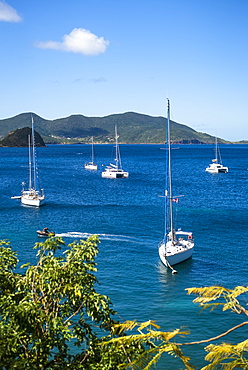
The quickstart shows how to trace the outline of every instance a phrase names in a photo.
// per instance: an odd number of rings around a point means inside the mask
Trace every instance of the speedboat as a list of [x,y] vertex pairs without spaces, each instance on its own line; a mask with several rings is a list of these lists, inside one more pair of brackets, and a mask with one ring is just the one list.
[[36,233],[40,236],[47,237],[51,237],[55,236],[55,232],[54,231],[46,230],[37,230]]

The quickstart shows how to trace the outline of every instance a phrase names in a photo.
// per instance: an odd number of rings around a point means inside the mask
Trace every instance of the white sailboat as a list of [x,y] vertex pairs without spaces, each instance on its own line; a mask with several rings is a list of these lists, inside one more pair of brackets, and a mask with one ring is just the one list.
[[159,243],[159,255],[162,262],[165,266],[171,268],[173,273],[177,272],[171,266],[175,265],[186,260],[192,256],[194,248],[193,233],[186,231],[182,231],[181,229],[175,230],[174,224],[173,209],[173,205],[178,202],[178,197],[173,196],[172,189],[172,175],[171,154],[170,131],[170,103],[167,99],[168,104],[167,107],[167,137],[166,166],[166,179],[165,202],[165,232],[163,240]]
[[213,159],[211,164],[207,167],[205,171],[212,173],[227,173],[228,171],[228,167],[223,166],[222,163],[221,157],[220,155],[220,151],[217,142],[217,136],[215,139],[215,158]]
[[110,165],[106,167],[104,171],[102,173],[102,177],[105,178],[128,178],[129,174],[129,173],[123,170],[122,167],[121,159],[120,155],[120,151],[118,141],[117,128],[115,125],[115,136],[116,140],[115,149],[116,147],[115,156],[115,164],[110,163]]
[[90,170],[97,170],[98,168],[97,164],[94,163],[94,146],[93,135],[92,138],[91,153],[91,162],[89,162],[84,165],[85,169]]
[[26,183],[22,182],[22,192],[20,196],[14,196],[10,198],[15,199],[20,199],[22,204],[30,206],[40,207],[39,206],[43,205],[45,200],[44,189],[40,189],[39,185],[38,172],[36,156],[34,125],[33,116],[32,119],[32,124],[31,135],[28,136],[29,152],[29,183],[28,190],[25,190],[25,184]]

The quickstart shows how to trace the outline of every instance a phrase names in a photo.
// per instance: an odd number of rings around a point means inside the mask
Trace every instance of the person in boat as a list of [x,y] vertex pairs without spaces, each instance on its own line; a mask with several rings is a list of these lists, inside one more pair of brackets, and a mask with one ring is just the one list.
[[48,227],[46,227],[41,231],[47,234],[51,233],[51,232]]

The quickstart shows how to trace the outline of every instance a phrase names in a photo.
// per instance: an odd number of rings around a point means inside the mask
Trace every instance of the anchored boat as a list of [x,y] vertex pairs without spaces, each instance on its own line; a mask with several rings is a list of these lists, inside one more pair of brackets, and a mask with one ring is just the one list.
[[121,159],[120,155],[120,151],[118,141],[117,128],[115,125],[115,134],[116,142],[115,149],[116,147],[115,156],[115,160],[114,158],[115,164],[110,163],[110,165],[106,167],[104,171],[102,173],[102,177],[105,178],[127,178],[129,177],[129,173],[123,170],[122,167]]
[[163,240],[159,243],[159,255],[162,262],[165,266],[171,268],[173,274],[177,271],[171,267],[190,258],[193,254],[194,246],[193,233],[179,229],[177,230],[175,229],[173,208],[176,203],[178,203],[180,196],[173,196],[172,181],[171,147],[170,136],[170,103],[167,98],[167,128],[166,132],[167,136],[166,145],[166,178],[165,201],[165,229],[164,236]]
[[32,124],[31,131],[31,135],[28,136],[29,160],[29,185],[27,191],[25,188],[25,182],[22,182],[22,191],[20,196],[12,196],[11,199],[20,199],[22,204],[30,206],[38,207],[44,204],[45,200],[44,189],[40,189],[39,185],[38,170],[36,156],[35,138],[34,129],[34,121],[32,116],[31,118]]

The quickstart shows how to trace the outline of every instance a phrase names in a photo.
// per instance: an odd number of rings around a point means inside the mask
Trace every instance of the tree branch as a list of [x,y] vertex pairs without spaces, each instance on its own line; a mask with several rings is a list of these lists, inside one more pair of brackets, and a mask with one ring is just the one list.
[[178,343],[176,344],[181,346],[184,345],[191,345],[205,343],[214,341],[223,337],[227,335],[233,331],[245,325],[248,325],[248,321],[246,321],[234,327],[219,335],[215,337],[210,338],[206,340],[197,341],[195,342],[182,343]]

